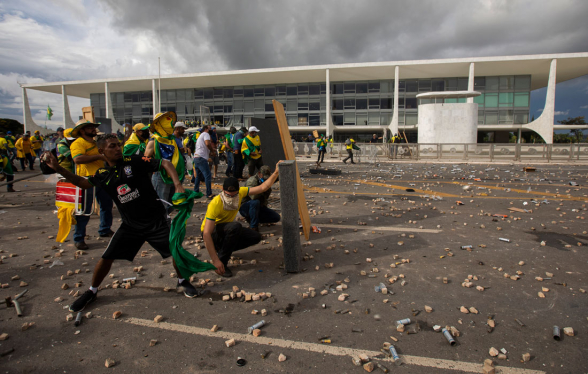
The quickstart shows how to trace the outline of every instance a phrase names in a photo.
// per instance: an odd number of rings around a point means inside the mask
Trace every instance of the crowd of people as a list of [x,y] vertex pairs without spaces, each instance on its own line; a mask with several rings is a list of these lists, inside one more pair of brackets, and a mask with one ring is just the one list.
[[[85,239],[94,196],[100,207],[100,221],[98,233],[101,237],[111,237],[109,244],[95,267],[90,288],[70,306],[70,311],[79,312],[96,299],[99,287],[115,260],[132,260],[146,241],[164,258],[174,255],[173,265],[178,276],[177,285],[187,297],[197,297],[203,293],[190,283],[188,274],[176,262],[170,234],[170,213],[179,201],[200,196],[200,186],[203,181],[209,201],[200,229],[202,237],[212,263],[211,267],[221,276],[230,278],[233,274],[228,265],[233,252],[257,244],[261,239],[259,224],[279,222],[281,215],[267,206],[272,186],[278,178],[278,164],[273,172],[263,161],[259,130],[255,127],[237,129],[232,127],[224,137],[217,134],[215,126],[205,125],[185,137],[186,124],[178,120],[174,112],[157,113],[150,125],[136,124],[132,127],[128,126],[122,142],[116,134],[97,134],[98,124],[81,119],[73,129],[62,130],[55,152],[44,152],[42,161],[68,181],[84,191],[82,208],[75,218],[74,246],[79,249],[88,249]],[[220,193],[214,195],[212,188],[212,179],[216,178],[221,157],[228,163]],[[111,230],[113,203],[122,217],[122,223],[116,231]],[[185,178],[190,178],[194,191],[187,196]],[[248,222],[247,228],[235,220],[238,213]],[[248,179],[243,177],[247,165]]]

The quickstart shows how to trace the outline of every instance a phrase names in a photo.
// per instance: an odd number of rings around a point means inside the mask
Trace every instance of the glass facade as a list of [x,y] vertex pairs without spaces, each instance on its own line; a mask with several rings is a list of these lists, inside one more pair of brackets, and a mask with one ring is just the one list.
[[[289,126],[326,126],[326,83],[299,83],[297,84],[221,87],[170,90],[161,90],[161,111],[176,111],[179,121],[199,121],[201,108],[207,107],[213,121],[221,126],[233,126],[248,125],[249,118],[274,118],[272,99],[276,99],[284,105]],[[330,92],[332,122],[337,126],[387,126],[391,123],[394,101],[394,80],[379,80],[377,81],[331,82]],[[483,94],[473,99],[479,105],[478,120],[479,124],[521,124],[529,122],[531,76],[527,75],[516,76],[475,77],[473,89]],[[430,102],[430,100],[417,100],[416,95],[422,92],[467,90],[468,78],[436,78],[432,79],[408,79],[399,81],[398,112],[400,126],[418,124],[418,105]],[[152,91],[111,93],[111,99],[115,120],[120,123],[150,123],[153,114]],[[106,117],[105,94],[92,94],[90,100],[98,117]],[[444,99],[448,103],[465,102],[465,99]]]

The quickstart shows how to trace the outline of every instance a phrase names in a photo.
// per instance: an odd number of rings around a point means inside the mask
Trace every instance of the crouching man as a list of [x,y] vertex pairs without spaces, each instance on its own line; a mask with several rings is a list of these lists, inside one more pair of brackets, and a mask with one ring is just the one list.
[[[260,194],[250,194],[244,198],[241,206],[239,210],[240,214],[247,220],[252,230],[259,231],[258,224],[269,223],[275,223],[280,221],[280,215],[275,211],[267,207],[269,197],[272,191],[270,187],[268,190]],[[260,185],[270,178],[272,174],[268,165],[263,165],[257,174],[249,178],[246,183],[246,187],[252,188]]]
[[[185,192],[172,163],[166,160],[135,156],[123,157],[119,139],[113,134],[98,136],[97,143],[98,150],[105,158],[107,166],[97,170],[94,176],[86,178],[74,174],[59,165],[54,156],[48,152],[44,156],[47,164],[73,184],[84,189],[100,187],[109,195],[116,204],[122,219],[122,224],[113,236],[105,251],[95,267],[90,289],[80,296],[68,309],[72,312],[78,312],[97,299],[98,288],[108,273],[114,260],[122,259],[132,261],[144,243],[149,243],[164,259],[171,256],[169,245],[170,228],[166,211],[151,183],[150,173],[165,170],[172,180],[177,192]],[[185,296],[192,298],[203,294],[191,285],[188,279],[178,278],[177,287],[182,287]],[[181,274],[173,262],[176,273]]]
[[238,179],[231,177],[225,179],[223,185],[223,191],[209,202],[206,214],[201,227],[202,234],[206,248],[218,273],[225,277],[232,277],[232,272],[227,265],[232,253],[259,243],[261,239],[259,232],[242,226],[240,222],[233,222],[241,206],[242,200],[247,196],[262,194],[271,188],[278,176],[278,168],[276,164],[276,171],[267,178],[261,185],[254,187],[239,187]]

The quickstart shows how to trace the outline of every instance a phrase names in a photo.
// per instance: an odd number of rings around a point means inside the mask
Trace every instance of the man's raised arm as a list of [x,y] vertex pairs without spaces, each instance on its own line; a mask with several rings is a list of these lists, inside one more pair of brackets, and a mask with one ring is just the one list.
[[70,172],[66,169],[60,166],[57,160],[51,152],[45,152],[42,156],[42,160],[46,161],[46,164],[64,177],[70,182],[75,185],[81,188],[86,189],[92,188],[94,186],[86,178],[76,175]]

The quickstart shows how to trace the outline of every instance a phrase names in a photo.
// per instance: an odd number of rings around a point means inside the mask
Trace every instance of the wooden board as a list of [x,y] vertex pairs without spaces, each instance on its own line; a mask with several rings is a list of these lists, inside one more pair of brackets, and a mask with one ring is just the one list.
[[[280,134],[286,160],[296,160],[294,151],[283,105],[278,101],[272,99],[275,114]],[[297,181],[298,208],[305,238],[309,241],[310,235],[310,230],[311,224],[302,184],[299,172],[298,165],[296,163]]]
[[83,115],[83,119],[87,120],[95,124],[94,111],[92,106],[89,107],[83,107],[82,110]]
[[315,139],[318,139],[319,138],[319,134],[317,130],[313,130],[313,135]]

